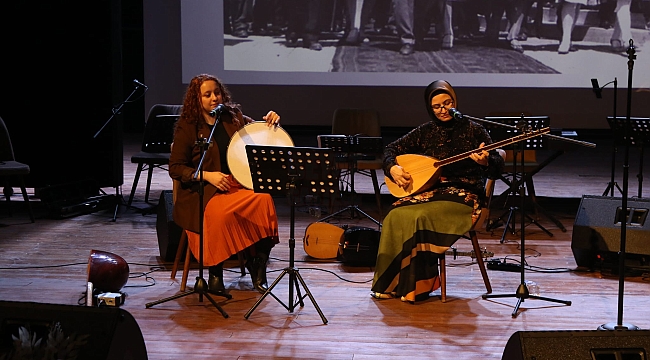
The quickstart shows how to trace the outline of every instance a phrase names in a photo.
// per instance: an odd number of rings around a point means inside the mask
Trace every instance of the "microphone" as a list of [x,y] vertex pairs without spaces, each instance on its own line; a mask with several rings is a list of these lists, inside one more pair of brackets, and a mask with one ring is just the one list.
[[223,104],[219,104],[217,107],[210,111],[209,115],[212,117],[216,117],[217,114],[219,114],[225,110],[226,110],[226,106]]
[[449,115],[456,119],[463,119],[463,115],[458,110],[454,108],[449,108],[448,111]]
[[597,79],[593,78],[591,81],[593,89],[593,91],[595,94],[597,98],[602,98],[602,90],[599,85]]
[[146,89],[148,89],[148,87],[144,84],[138,80],[136,79],[134,79],[133,82],[134,85],[144,87]]

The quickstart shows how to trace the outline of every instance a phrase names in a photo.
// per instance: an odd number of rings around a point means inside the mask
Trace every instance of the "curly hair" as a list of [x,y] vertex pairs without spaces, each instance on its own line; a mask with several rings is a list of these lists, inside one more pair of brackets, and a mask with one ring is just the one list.
[[201,74],[194,77],[190,82],[186,91],[183,105],[183,109],[179,119],[179,121],[186,121],[191,123],[195,123],[202,119],[201,113],[202,111],[200,86],[205,82],[211,80],[216,82],[219,88],[222,97],[222,101],[225,105],[231,103],[231,95],[227,88],[219,79],[212,75],[206,74]]

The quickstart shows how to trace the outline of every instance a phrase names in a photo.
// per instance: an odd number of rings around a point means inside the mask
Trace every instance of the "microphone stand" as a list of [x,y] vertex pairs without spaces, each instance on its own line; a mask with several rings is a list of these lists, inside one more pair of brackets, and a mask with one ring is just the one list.
[[[121,113],[121,110],[126,103],[132,102],[131,97],[137,92],[140,87],[144,87],[144,91],[141,97],[148,91],[148,87],[135,79],[133,81],[135,87],[129,95],[117,106],[113,106],[111,115],[107,121],[103,125],[95,134],[92,139],[96,139],[103,130],[112,120],[115,116]],[[123,199],[119,192],[118,187],[115,187],[115,197],[116,201],[114,213],[113,217],[111,221],[115,222],[117,217],[117,213],[120,205],[124,203]]]
[[[519,195],[521,200],[520,231],[521,239],[520,250],[520,274],[521,280],[519,286],[514,294],[486,294],[482,295],[482,299],[509,297],[516,297],[518,300],[513,312],[512,313],[513,318],[517,316],[521,303],[526,299],[535,299],[564,304],[570,306],[572,301],[560,300],[541,296],[531,295],[525,283],[525,268],[524,264],[525,260],[525,215],[524,211],[525,201],[525,181],[521,181],[519,185]],[[525,123],[521,124],[521,129],[517,126],[509,125],[461,114],[455,109],[451,108],[449,112],[452,116],[459,119],[466,118],[480,122],[519,130],[523,133],[530,130],[530,126]],[[577,143],[594,148],[595,144],[585,142],[547,134],[541,135],[560,140]],[[524,170],[524,161],[523,152],[525,148],[524,142],[521,142],[521,158],[522,180],[525,176]]]
[[625,269],[626,239],[627,222],[631,220],[631,215],[627,206],[629,163],[629,152],[630,142],[629,136],[630,124],[632,77],[634,63],[634,59],[636,59],[635,50],[633,39],[630,39],[627,51],[628,57],[628,83],[627,104],[626,123],[624,131],[625,135],[625,146],[623,172],[623,186],[621,211],[619,213],[620,219],[615,219],[621,223],[621,234],[620,249],[618,258],[619,264],[618,315],[616,324],[610,323],[603,324],[598,327],[598,330],[639,330],[639,326],[623,323],[623,305]]
[[[614,138],[612,148],[611,173],[610,181],[602,196],[607,196],[607,194],[611,192],[610,196],[614,196],[614,189],[617,188],[621,194],[623,192],[615,180],[615,168],[617,148]],[[613,81],[608,82],[601,87],[598,84],[598,80],[594,78],[591,80],[594,92],[597,98],[602,98],[602,90],[608,85],[614,83],[613,115],[613,121],[616,122],[617,112],[617,78],[615,77]]]
[[[209,114],[218,115],[207,140],[203,138],[196,141],[196,145],[202,150],[202,155],[194,175],[194,179],[199,179],[199,189],[198,193],[199,197],[199,255],[198,259],[199,265],[199,274],[196,278],[196,282],[192,291],[182,293],[166,298],[146,304],[146,308],[165,302],[190,295],[196,293],[199,295],[199,302],[203,302],[203,295],[214,305],[224,318],[230,317],[223,309],[210,295],[208,291],[208,285],[203,276],[203,262],[204,240],[204,232],[203,228],[204,218],[204,208],[203,204],[204,194],[204,182],[202,168],[204,160],[213,138],[214,132],[220,120],[221,111],[216,109]],[[228,300],[233,296],[224,292],[218,295],[224,297]]]

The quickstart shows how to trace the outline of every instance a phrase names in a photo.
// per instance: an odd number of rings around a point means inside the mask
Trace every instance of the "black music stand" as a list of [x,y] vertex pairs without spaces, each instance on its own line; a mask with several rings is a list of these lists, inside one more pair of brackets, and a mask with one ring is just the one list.
[[[359,160],[375,160],[375,154],[383,152],[383,141],[382,137],[372,137],[353,135],[319,135],[318,140],[320,148],[331,148],[335,156],[335,161],[339,163],[345,162],[350,176],[351,205],[329,215],[319,220],[319,222],[326,221],[347,211],[350,211],[350,218],[355,218],[356,213],[362,215],[376,224],[381,227],[381,223],[359,208],[356,203],[355,180],[355,174],[358,170],[357,165]],[[378,184],[374,184],[376,192],[378,190]],[[372,182],[377,182],[374,178]]]
[[[546,147],[546,140],[544,136],[529,138],[521,144],[511,146],[514,155],[512,165],[513,163],[512,180],[503,176],[499,177],[509,188],[492,201],[498,203],[503,201],[504,207],[511,196],[518,198],[518,189],[522,183],[526,184],[527,194],[536,214],[541,213],[554,223],[561,231],[567,232],[562,223],[549,213],[537,202],[533,182],[533,176],[558,157],[564,153],[560,150],[555,152],[529,172],[524,172],[524,156],[525,150],[538,150]],[[522,120],[533,130],[550,127],[550,120],[548,116],[532,116],[506,117],[486,117],[487,120],[509,125],[509,127],[496,126],[488,123],[484,125],[495,142],[517,135],[522,131],[515,126]],[[517,206],[512,206],[495,220],[490,220],[486,226],[488,231],[504,224],[504,231],[500,242],[504,243],[507,232],[510,231],[513,235],[516,234],[515,217],[518,211]],[[530,223],[534,224],[549,236],[553,236],[552,232],[545,228],[534,218],[527,214],[524,207],[521,213]],[[517,179],[517,159],[521,155],[521,176]]]
[[644,147],[650,137],[650,118],[630,117],[628,122],[627,117],[617,117],[609,116],[607,120],[611,129],[612,129],[615,143],[614,146],[620,145],[629,146],[635,146],[639,148],[639,167],[637,176],[638,182],[638,191],[637,196],[642,198],[643,169]]
[[[534,299],[563,304],[570,306],[571,301],[557,299],[535,295],[531,295],[525,281],[525,230],[525,210],[524,210],[526,194],[525,181],[527,175],[524,169],[524,158],[523,153],[526,146],[525,142],[519,142],[520,150],[522,154],[520,160],[522,171],[520,180],[516,181],[514,175],[512,183],[517,183],[517,192],[519,196],[521,205],[519,209],[521,213],[520,220],[520,234],[521,238],[520,249],[520,283],[514,293],[510,294],[486,294],[482,295],[482,299],[497,298],[514,297],[518,299],[512,314],[513,318],[517,316],[521,304],[527,299]],[[522,133],[530,132],[532,129],[529,122],[522,116],[520,120],[514,128]],[[516,155],[512,165],[516,164]],[[511,214],[513,208],[511,207]],[[510,222],[510,215],[508,220]]]
[[[336,194],[338,189],[338,179],[335,161],[331,149],[302,147],[246,145],[246,150],[255,192],[274,194],[288,194],[291,205],[290,216],[290,237],[289,241],[290,257],[289,265],[282,272],[244,316],[246,320],[262,301],[269,295],[273,297],[290,312],[293,313],[298,302],[302,308],[304,305],[304,298],[308,296],[319,314],[324,324],[327,324],[327,320],[315,300],[294,264],[295,235],[295,191],[300,188],[307,188],[312,194]],[[289,297],[288,306],[271,292],[282,278],[289,274]],[[297,293],[297,304],[293,296],[294,286]],[[301,295],[299,281],[305,291],[305,295]]]

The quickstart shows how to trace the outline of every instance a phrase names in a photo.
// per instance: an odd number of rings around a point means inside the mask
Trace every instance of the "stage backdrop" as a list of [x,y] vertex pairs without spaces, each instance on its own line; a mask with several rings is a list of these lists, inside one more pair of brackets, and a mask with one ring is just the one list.
[[[341,42],[345,27],[345,17],[340,7],[342,1],[320,0],[322,51],[313,51],[303,47],[300,39],[296,47],[289,47],[282,33],[253,34],[245,39],[224,34],[224,22],[227,18],[223,1],[199,0],[177,2],[169,0],[144,0],[145,46],[145,78],[151,89],[147,99],[147,106],[160,102],[180,103],[187,82],[196,74],[206,72],[216,75],[229,84],[236,101],[242,102],[246,113],[259,119],[269,108],[281,112],[284,124],[330,125],[333,111],[340,107],[369,107],[379,109],[383,126],[415,126],[427,120],[422,95],[424,87],[434,79],[447,79],[458,89],[460,111],[480,118],[496,112],[522,112],[550,116],[553,127],[567,128],[607,129],[606,116],[613,114],[613,84],[606,85],[602,99],[595,99],[590,79],[597,78],[601,86],[617,78],[618,82],[618,115],[625,115],[629,73],[627,53],[613,53],[608,42],[612,30],[588,26],[596,8],[586,8],[574,33],[577,51],[564,55],[557,52],[559,34],[554,22],[554,8],[541,9],[543,17],[537,30],[541,33],[523,40],[524,53],[513,51],[505,40],[495,46],[480,38],[457,38],[452,49],[440,51],[434,31],[428,34],[422,48],[409,56],[399,55],[399,38],[393,33],[373,33],[359,46],[349,46]],[[650,92],[642,91],[650,87],[650,58],[641,51],[649,36],[645,28],[633,28],[633,37],[639,50],[632,76],[632,116],[649,116]],[[286,9],[280,9],[279,17],[290,16]],[[459,3],[453,2],[455,12]]]

